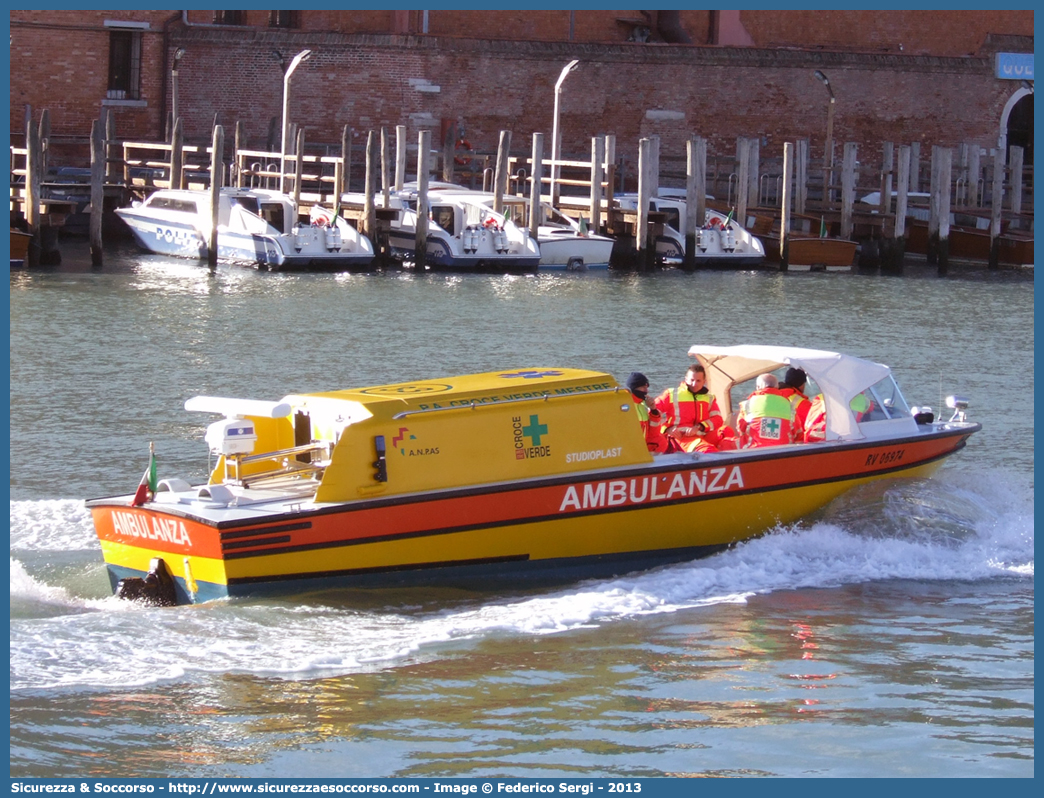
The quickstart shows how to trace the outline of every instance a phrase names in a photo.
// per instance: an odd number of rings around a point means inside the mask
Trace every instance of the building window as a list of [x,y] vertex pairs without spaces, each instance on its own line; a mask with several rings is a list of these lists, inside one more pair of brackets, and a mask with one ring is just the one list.
[[109,72],[107,98],[121,100],[140,100],[140,81],[142,33],[136,30],[110,30]]
[[230,11],[214,11],[214,24],[237,25],[244,25],[246,21],[245,18],[245,11],[241,10],[234,10]]
[[269,27],[286,28],[300,28],[299,11],[270,11]]

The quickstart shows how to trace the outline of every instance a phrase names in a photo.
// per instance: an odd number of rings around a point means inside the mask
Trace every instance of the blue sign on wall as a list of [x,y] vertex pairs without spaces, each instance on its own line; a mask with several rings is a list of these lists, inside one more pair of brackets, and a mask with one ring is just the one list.
[[997,57],[997,66],[996,77],[1001,79],[1024,80],[1033,80],[1033,53],[1008,53],[998,52]]

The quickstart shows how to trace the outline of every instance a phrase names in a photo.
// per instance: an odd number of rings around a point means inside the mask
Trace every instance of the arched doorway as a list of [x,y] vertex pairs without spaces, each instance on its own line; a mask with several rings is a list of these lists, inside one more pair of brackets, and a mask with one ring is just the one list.
[[1024,147],[1024,163],[1031,166],[1033,162],[1033,88],[1019,88],[1008,100],[1001,115],[999,135],[999,144],[1005,151],[1012,145]]
[[1034,94],[1030,92],[1019,99],[1012,108],[1007,120],[1007,146],[1019,146],[1024,148],[1024,164],[1033,165],[1033,124]]

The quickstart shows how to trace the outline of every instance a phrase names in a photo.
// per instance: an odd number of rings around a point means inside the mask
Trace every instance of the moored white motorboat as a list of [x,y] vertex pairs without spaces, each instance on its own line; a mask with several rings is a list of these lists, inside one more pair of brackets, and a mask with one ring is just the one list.
[[[271,270],[364,270],[373,267],[374,255],[372,243],[342,218],[320,208],[313,208],[310,224],[301,224],[292,197],[270,190],[227,187],[220,190],[218,208],[218,260],[256,265]],[[205,190],[162,189],[130,207],[117,209],[116,213],[130,228],[139,245],[154,253],[194,259],[207,259],[212,223],[210,192]]]
[[[761,266],[765,260],[765,248],[761,241],[738,223],[731,215],[707,207],[704,223],[694,231],[695,241],[694,262],[695,268],[749,268]],[[686,229],[686,201],[683,197],[661,194],[650,199],[651,210],[666,216],[662,234],[657,237],[655,246],[657,263],[662,266],[680,266],[684,264]],[[637,210],[637,194],[625,193],[614,198],[622,209]]]
[[[926,408],[911,412],[887,366],[842,354],[774,346],[692,347],[688,353],[706,368],[708,386],[730,418],[744,384],[759,374],[800,366],[826,398],[825,442],[696,454],[649,454],[630,392],[608,374],[568,368],[530,368],[290,396],[275,402],[195,396],[184,409],[223,416],[206,428],[206,446],[217,459],[208,482],[197,486],[172,476],[155,483],[151,464],[136,493],[88,501],[114,591],[160,603],[189,603],[227,596],[292,592],[341,585],[435,584],[490,587],[609,575],[700,557],[799,520],[853,487],[874,480],[929,476],[981,426],[966,420],[967,400],[952,396],[953,418],[938,422]],[[850,407],[861,394],[864,414],[857,418]]]
[[[455,187],[444,191],[437,189],[428,192],[429,215],[425,265],[426,270],[486,273],[536,273],[540,258],[539,244],[528,235],[528,231],[483,203],[479,194]],[[414,187],[406,187],[402,191],[389,193],[388,207],[398,212],[389,223],[387,234],[391,257],[409,269],[416,266],[417,193]],[[342,199],[349,205],[360,208],[365,198],[360,194],[345,194]],[[375,196],[375,206],[384,206],[383,194]]]
[[[540,253],[539,269],[550,271],[603,271],[608,269],[614,244],[614,239],[588,230],[586,225],[562,213],[546,203],[541,203],[541,218],[536,229]],[[507,194],[502,199],[504,214],[522,229],[527,229],[529,199]],[[479,199],[488,207],[492,208],[495,200],[494,193],[471,191],[470,195]],[[448,189],[439,189],[437,195],[442,196],[452,195],[455,191]]]

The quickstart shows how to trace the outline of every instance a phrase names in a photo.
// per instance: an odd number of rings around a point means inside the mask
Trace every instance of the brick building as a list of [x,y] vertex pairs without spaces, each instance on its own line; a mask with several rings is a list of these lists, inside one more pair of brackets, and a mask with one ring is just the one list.
[[[814,158],[822,157],[829,90],[837,97],[833,140],[877,148],[881,142],[979,146],[988,153],[1001,140],[1026,146],[1026,163],[1032,163],[1032,10],[922,11],[593,11],[519,10],[489,11],[215,11],[11,11],[11,141],[22,142],[27,118],[48,109],[54,139],[85,143],[103,108],[113,108],[118,138],[157,141],[165,138],[176,85],[187,141],[207,143],[214,119],[228,128],[242,120],[250,147],[278,146],[284,68],[298,51],[313,51],[292,76],[288,116],[305,130],[308,143],[338,144],[345,124],[362,136],[367,130],[406,124],[411,142],[419,129],[432,129],[435,142],[447,126],[457,125],[476,150],[494,151],[500,130],[512,130],[514,151],[527,153],[532,132],[550,134],[555,82],[567,61],[581,62],[561,86],[561,123],[564,155],[588,155],[592,135],[615,133],[618,153],[635,153],[640,136],[660,135],[662,152],[682,155],[686,139],[695,133],[708,139],[710,152],[729,153],[737,136],[758,137],[764,157],[780,153],[784,142],[808,137]],[[816,69],[829,77],[829,88],[815,78]]]

